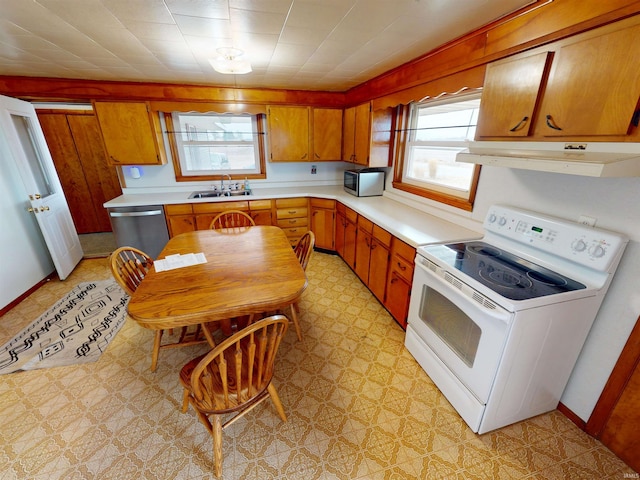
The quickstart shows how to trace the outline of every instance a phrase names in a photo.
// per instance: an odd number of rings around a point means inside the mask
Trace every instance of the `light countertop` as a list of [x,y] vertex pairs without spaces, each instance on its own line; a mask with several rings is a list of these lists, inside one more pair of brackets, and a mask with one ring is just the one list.
[[480,238],[480,233],[421,211],[391,199],[382,196],[374,197],[355,197],[345,192],[341,186],[304,186],[302,187],[272,188],[253,188],[251,196],[189,199],[190,192],[146,193],[124,194],[105,203],[104,208],[191,203],[204,203],[245,200],[255,200],[300,197],[311,197],[337,200],[391,233],[395,236],[414,247],[434,243],[445,243],[468,239]]

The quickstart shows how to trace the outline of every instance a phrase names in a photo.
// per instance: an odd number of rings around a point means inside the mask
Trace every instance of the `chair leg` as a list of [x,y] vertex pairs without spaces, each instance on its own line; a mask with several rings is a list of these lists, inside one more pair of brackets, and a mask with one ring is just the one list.
[[294,325],[299,342],[300,341],[302,341],[302,336],[301,329],[300,327],[298,318],[295,307],[295,304],[291,304],[290,309],[291,309],[291,313],[292,321]]
[[155,334],[153,347],[152,354],[151,371],[154,372],[156,371],[159,354],[162,336],[163,334],[163,330],[157,330]]
[[288,421],[282,404],[280,400],[276,390],[271,382],[267,388],[270,395],[272,401],[281,419],[285,422]]
[[213,437],[214,465],[214,473],[217,478],[220,478],[222,475],[222,428],[221,417],[218,415],[213,415],[212,435]]

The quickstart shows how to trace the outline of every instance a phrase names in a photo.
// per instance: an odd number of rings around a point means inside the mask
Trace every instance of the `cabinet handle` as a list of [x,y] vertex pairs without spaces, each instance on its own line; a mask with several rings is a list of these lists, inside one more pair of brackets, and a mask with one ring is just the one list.
[[559,127],[558,126],[550,122],[554,121],[553,120],[551,115],[546,115],[546,122],[547,126],[553,129],[561,131],[563,129]]
[[306,153],[300,158],[303,159],[307,158],[307,155],[309,154]]
[[518,130],[527,122],[529,118],[528,116],[524,116],[521,121],[512,128],[509,130],[512,132],[514,132]]
[[398,281],[398,278],[396,274],[394,272],[390,281],[391,285],[392,284]]
[[294,214],[298,211],[294,210],[292,211],[288,211],[289,214]]
[[404,265],[403,265],[399,262],[397,262],[398,268],[403,271],[406,271],[407,267]]
[[320,159],[321,158],[319,154],[315,153],[315,157],[318,159]]

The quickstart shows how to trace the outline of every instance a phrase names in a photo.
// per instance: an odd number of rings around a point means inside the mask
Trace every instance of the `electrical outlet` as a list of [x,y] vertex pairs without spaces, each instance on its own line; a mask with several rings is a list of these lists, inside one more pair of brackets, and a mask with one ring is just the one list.
[[578,221],[578,223],[588,226],[592,226],[591,227],[595,226],[597,219],[595,218],[584,215],[580,215]]
[[316,174],[317,172],[317,170],[316,165],[312,165],[311,168],[311,174]]

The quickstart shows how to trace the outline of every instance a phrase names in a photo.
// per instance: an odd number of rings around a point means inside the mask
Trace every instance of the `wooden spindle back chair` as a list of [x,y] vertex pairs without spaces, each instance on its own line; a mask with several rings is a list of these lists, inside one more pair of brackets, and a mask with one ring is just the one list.
[[209,228],[218,230],[222,229],[233,230],[240,229],[252,226],[256,226],[254,220],[245,212],[238,210],[228,210],[217,215],[212,221]]
[[[199,419],[213,437],[214,473],[219,478],[222,473],[222,430],[236,421],[264,400],[270,397],[278,414],[283,421],[287,420],[285,412],[272,381],[274,370],[276,353],[288,326],[288,319],[282,315],[273,315],[250,325],[220,343],[207,354],[194,359],[185,365],[180,372],[180,381],[184,389],[182,412],[187,412],[189,403],[193,406]],[[233,417],[222,423],[222,416],[234,413]]]
[[[114,278],[127,294],[132,296],[148,272],[152,267],[154,262],[152,258],[142,251],[133,247],[125,246],[117,249],[111,254],[109,263],[112,274]],[[194,326],[191,331],[186,327],[182,327],[179,338],[176,342],[162,345],[162,337],[165,330],[156,330],[154,340],[154,344],[152,352],[151,370],[156,371],[160,349],[163,349],[187,346],[206,342],[206,338],[203,337],[202,326]]]

